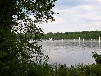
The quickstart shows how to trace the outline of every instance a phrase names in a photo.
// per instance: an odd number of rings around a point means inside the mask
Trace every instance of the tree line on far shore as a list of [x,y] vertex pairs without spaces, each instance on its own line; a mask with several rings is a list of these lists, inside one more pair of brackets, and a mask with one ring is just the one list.
[[53,40],[66,39],[78,39],[80,37],[82,39],[99,39],[97,38],[101,37],[101,31],[83,31],[81,32],[69,32],[61,33],[63,32],[59,33],[60,32],[54,33],[50,32],[43,35],[42,39],[46,39],[46,40],[50,38],[54,39]]

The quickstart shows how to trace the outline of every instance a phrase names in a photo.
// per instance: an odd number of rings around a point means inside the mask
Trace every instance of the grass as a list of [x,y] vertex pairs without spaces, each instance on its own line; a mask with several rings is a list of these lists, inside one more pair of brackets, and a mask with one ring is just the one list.
[[33,68],[31,72],[30,70],[30,75],[28,76],[101,76],[101,65],[97,64],[96,66],[96,64],[88,65],[83,65],[83,64],[75,66],[67,67],[65,64],[63,65],[58,64],[60,65],[54,65],[45,64],[41,65],[35,65],[37,66]]

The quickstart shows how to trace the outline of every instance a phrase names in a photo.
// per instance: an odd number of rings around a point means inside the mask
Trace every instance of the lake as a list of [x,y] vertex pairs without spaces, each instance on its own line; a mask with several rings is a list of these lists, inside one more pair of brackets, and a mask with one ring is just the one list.
[[101,54],[100,42],[97,40],[79,40],[81,41],[77,40],[53,40],[55,41],[51,40],[42,40],[42,51],[49,56],[49,63],[57,63],[66,64],[68,66],[82,64],[82,63],[85,64],[91,64],[95,63],[94,57],[93,59],[92,57],[92,52],[98,52],[96,53]]

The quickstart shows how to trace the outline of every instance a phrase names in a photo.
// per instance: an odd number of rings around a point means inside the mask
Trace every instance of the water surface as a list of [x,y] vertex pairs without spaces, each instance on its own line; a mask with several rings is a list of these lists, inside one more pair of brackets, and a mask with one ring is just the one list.
[[66,64],[67,66],[80,64],[84,63],[82,64],[91,64],[95,63],[95,61],[92,57],[92,52],[98,52],[96,53],[101,54],[100,44],[99,44],[98,40],[88,40],[84,41],[80,40],[82,41],[74,40],[53,40],[55,41],[49,40],[43,40],[41,44],[42,44],[42,48],[43,48],[42,50],[46,53],[44,54],[48,54],[49,58],[49,63],[57,63]]

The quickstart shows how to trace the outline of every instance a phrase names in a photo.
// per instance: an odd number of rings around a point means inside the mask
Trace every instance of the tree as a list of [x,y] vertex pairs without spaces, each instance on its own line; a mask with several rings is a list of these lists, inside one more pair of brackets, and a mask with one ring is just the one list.
[[[55,13],[52,11],[51,10],[53,6],[54,8],[54,2],[57,0],[0,0],[0,76],[28,76],[29,73],[31,69],[35,67],[34,66],[33,64],[36,64],[41,62],[41,57],[43,57],[43,53],[41,51],[41,46],[38,46],[37,42],[40,40],[40,36],[41,36],[43,32],[40,28],[35,25],[38,23],[47,22],[49,20],[54,20],[53,16],[51,16]],[[31,33],[32,34],[34,35],[34,42],[32,43],[29,42],[32,37]],[[31,19],[30,16],[33,16],[34,20]]]

